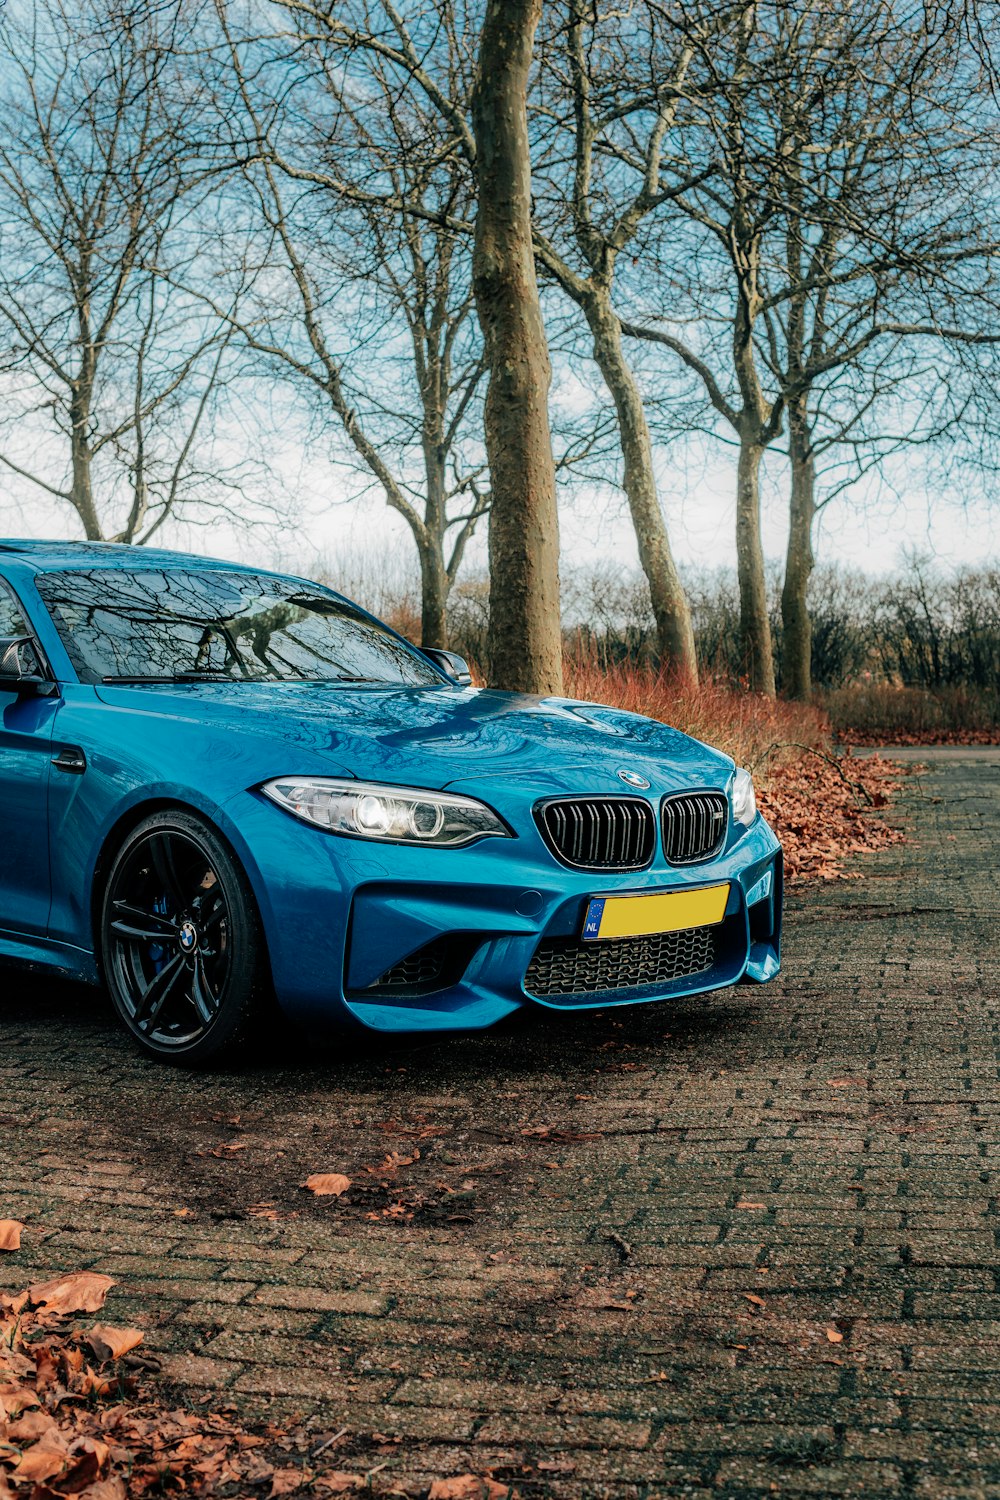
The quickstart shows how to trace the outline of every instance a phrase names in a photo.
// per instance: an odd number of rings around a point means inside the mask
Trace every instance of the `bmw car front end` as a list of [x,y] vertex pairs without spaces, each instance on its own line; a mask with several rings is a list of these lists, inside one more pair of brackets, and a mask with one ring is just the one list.
[[[664,765],[660,783],[623,762],[607,789],[594,790],[594,778],[553,770],[532,776],[470,777],[439,790],[341,778],[278,776],[254,792],[261,848],[279,839],[272,858],[283,872],[294,862],[299,875],[275,914],[272,960],[284,1001],[302,1018],[322,1022],[333,1000],[365,1027],[392,1032],[482,1028],[527,1005],[567,1010],[678,999],[743,982],[766,982],[777,973],[780,960],[782,869],[779,842],[757,810],[751,777],[690,740],[692,765]],[[276,894],[282,884],[264,874],[263,884]],[[333,879],[338,899],[327,900]]]

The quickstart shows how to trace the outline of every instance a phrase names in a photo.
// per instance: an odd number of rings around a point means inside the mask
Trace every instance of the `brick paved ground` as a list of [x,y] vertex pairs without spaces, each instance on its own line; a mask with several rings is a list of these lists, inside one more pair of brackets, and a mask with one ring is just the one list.
[[[586,1017],[536,1017],[503,1034],[430,1047],[281,1057],[233,1075],[186,1076],[147,1065],[118,1035],[99,997],[4,978],[0,1024],[0,1212],[27,1220],[26,1248],[0,1265],[7,1286],[61,1270],[91,1267],[118,1277],[107,1320],[136,1319],[192,1401],[233,1402],[247,1418],[300,1416],[322,1438],[345,1427],[336,1463],[412,1489],[440,1474],[492,1470],[530,1495],[832,1495],[1000,1496],[1000,1310],[996,1204],[1000,1143],[996,854],[1000,817],[1000,763],[945,762],[906,796],[916,841],[867,862],[864,879],[812,892],[789,903],[785,973],[779,983],[702,1001]],[[310,1200],[296,1185],[313,1170],[345,1170],[357,1184],[345,1200]]]

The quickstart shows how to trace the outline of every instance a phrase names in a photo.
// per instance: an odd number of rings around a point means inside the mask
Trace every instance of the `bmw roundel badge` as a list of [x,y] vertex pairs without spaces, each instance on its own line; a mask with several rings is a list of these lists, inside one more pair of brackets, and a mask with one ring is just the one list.
[[627,785],[634,788],[644,790],[650,788],[650,782],[642,775],[634,771],[622,768],[617,771],[618,778]]

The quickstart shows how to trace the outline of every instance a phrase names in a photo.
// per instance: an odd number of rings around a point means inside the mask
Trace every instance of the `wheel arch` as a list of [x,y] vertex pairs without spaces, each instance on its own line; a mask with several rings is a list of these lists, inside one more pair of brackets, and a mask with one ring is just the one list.
[[96,963],[103,978],[103,961],[101,937],[101,918],[107,884],[116,856],[131,833],[148,817],[158,812],[182,812],[193,816],[208,824],[222,842],[242,873],[258,919],[262,951],[267,968],[267,978],[271,981],[271,965],[267,930],[257,884],[259,875],[253,863],[235,841],[221,819],[196,803],[176,796],[158,795],[132,804],[121,812],[105,832],[94,863],[90,893],[90,927]]

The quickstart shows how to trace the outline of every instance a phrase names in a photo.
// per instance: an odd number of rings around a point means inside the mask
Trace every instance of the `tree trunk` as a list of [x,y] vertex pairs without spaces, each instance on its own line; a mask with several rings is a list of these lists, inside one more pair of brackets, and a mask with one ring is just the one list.
[[89,401],[76,394],[70,405],[71,431],[71,477],[70,500],[82,522],[87,541],[102,541],[103,536],[93,497],[91,466],[92,457],[87,432],[90,414]]
[[555,479],[547,406],[551,371],[537,288],[532,239],[530,163],[526,99],[534,36],[543,0],[487,0],[471,106],[477,153],[478,202],[473,260],[473,283],[490,373],[483,420],[492,491],[489,536],[491,578],[489,644],[491,682],[503,688],[543,694],[562,692],[558,533]]
[[419,549],[421,573],[421,646],[448,649],[447,605],[449,592],[449,579],[439,537],[430,536],[426,545]]
[[804,409],[792,408],[789,412],[789,451],[791,471],[790,525],[781,603],[782,611],[782,692],[793,698],[808,702],[812,693],[811,664],[812,631],[807,601],[808,584],[814,564],[812,533],[815,511],[815,467],[808,419]]
[[421,645],[448,650],[447,604],[450,590],[450,581],[444,556],[444,543],[446,524],[446,473],[444,459],[443,425],[439,404],[430,402],[426,389],[423,393],[425,405],[423,444],[426,490],[423,537],[417,537],[421,574]]
[[654,478],[652,445],[640,391],[622,350],[621,327],[608,298],[599,294],[588,296],[582,305],[594,340],[594,357],[615,403],[624,463],[623,483],[634,526],[641,565],[649,585],[661,663],[674,669],[680,676],[696,682],[698,671],[694,636],[689,606],[672,554]]
[[776,691],[763,554],[760,531],[760,509],[759,478],[764,445],[744,430],[740,432],[736,526],[738,573],[740,598],[741,648],[745,670],[753,689],[773,698]]

